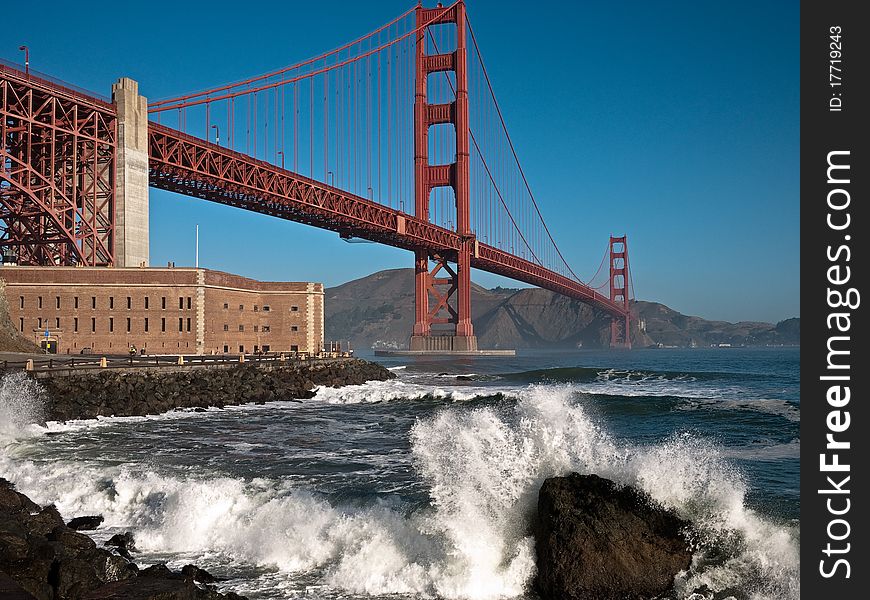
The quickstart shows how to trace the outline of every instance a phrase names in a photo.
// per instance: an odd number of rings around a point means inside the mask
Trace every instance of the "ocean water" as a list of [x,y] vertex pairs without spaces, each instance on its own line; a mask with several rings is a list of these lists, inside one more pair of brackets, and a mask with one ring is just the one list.
[[355,599],[535,599],[529,585],[536,568],[531,524],[541,481],[568,472],[593,473],[642,488],[658,502],[696,523],[692,568],[678,576],[669,599],[799,599],[799,349],[726,349],[529,353],[513,358],[445,360],[385,359],[398,379],[336,389],[319,389],[315,399],[156,415],[37,425],[41,418],[40,390],[18,373],[0,379],[0,473],[37,502],[56,504],[64,516],[103,514],[106,523],[93,534],[101,542],[117,532],[134,532],[140,565],[164,561],[176,568],[191,561],[226,579],[220,586],[256,598]]

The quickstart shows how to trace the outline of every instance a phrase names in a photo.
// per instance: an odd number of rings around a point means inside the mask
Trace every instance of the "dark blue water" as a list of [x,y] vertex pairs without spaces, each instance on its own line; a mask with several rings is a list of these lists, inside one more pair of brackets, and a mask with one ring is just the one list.
[[536,564],[529,524],[541,480],[571,471],[592,472],[644,489],[658,502],[693,520],[698,528],[694,566],[676,580],[673,598],[798,598],[799,480],[799,349],[745,349],[733,348],[618,352],[526,353],[514,358],[446,360],[385,359],[398,379],[318,392],[313,400],[136,418],[110,419],[37,428],[24,425],[34,410],[33,393],[21,380],[4,379],[0,393],[0,416],[6,420],[0,472],[40,502],[54,502],[68,515],[98,512],[107,517],[98,537],[132,529],[142,550],[139,562],[199,563],[229,578],[225,586],[258,598],[526,598]]

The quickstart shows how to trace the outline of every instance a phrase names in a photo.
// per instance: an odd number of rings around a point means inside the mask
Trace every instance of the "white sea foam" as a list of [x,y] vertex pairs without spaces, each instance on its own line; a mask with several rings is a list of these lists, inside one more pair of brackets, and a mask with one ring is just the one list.
[[372,381],[358,385],[350,385],[337,388],[327,387],[317,387],[314,400],[334,404],[351,404],[414,400],[429,398],[440,400],[459,402],[464,402],[483,396],[491,396],[502,391],[493,388],[465,386],[453,386],[449,385],[435,386],[403,380],[389,380],[385,381]]
[[43,413],[44,393],[41,387],[23,372],[5,374],[0,379],[0,442],[39,434],[39,426],[43,423]]
[[[435,414],[418,422],[411,432],[414,467],[430,490],[431,507],[420,509],[394,503],[338,505],[317,494],[284,481],[257,479],[249,481],[191,470],[189,477],[163,474],[145,461],[113,466],[57,460],[50,467],[0,450],[0,471],[39,503],[55,502],[64,515],[103,514],[106,527],[135,531],[137,545],[146,552],[201,557],[226,565],[249,564],[275,568],[279,586],[289,585],[302,573],[328,588],[363,594],[405,594],[481,600],[521,596],[535,571],[533,542],[528,529],[539,486],[545,477],[572,471],[597,474],[644,489],[657,501],[697,523],[694,566],[675,583],[685,599],[703,585],[714,591],[737,586],[756,600],[799,598],[798,545],[793,529],[767,521],[745,506],[746,484],[715,446],[691,436],[678,436],[660,445],[636,446],[614,439],[572,401],[575,387],[536,385],[523,389],[517,402],[489,405],[446,404]],[[362,402],[364,394],[380,393],[387,401],[419,392],[400,381],[387,385],[369,384],[346,396],[341,390],[320,389],[317,397],[327,402]]]

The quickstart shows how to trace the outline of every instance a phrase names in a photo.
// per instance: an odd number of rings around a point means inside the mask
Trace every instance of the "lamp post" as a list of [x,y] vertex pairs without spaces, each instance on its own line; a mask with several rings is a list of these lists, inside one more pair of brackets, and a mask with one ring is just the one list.
[[283,151],[278,151],[277,154],[280,155],[281,159],[281,168],[284,169],[285,167],[285,156]]
[[19,50],[24,52],[25,54],[25,74],[29,75],[29,48],[25,45],[21,45],[20,47],[19,45]]
[[327,174],[327,183],[332,186],[334,187],[334,175],[332,171],[328,171]]
[[211,124],[211,128],[216,130],[216,139],[215,144],[220,145],[219,127],[215,124]]

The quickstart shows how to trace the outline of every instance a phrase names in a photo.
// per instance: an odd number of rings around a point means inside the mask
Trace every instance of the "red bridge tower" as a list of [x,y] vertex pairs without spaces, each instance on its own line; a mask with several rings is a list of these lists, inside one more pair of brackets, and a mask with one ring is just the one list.
[[[465,3],[461,1],[448,8],[426,9],[419,5],[416,10],[416,85],[414,113],[415,159],[415,215],[426,222],[430,221],[429,207],[431,191],[437,187],[451,187],[454,191],[456,206],[456,230],[461,240],[459,251],[445,252],[415,251],[415,287],[416,309],[414,330],[410,342],[410,350],[453,351],[477,351],[477,341],[471,321],[470,280],[471,259],[475,251],[476,241],[470,227],[469,124],[466,26]],[[430,125],[453,124],[456,132],[456,158],[453,164],[430,165],[428,158],[428,138]],[[430,105],[427,94],[427,77],[431,72],[454,71],[456,84],[454,102]],[[451,23],[456,25],[456,50],[451,53],[427,55],[425,41],[429,26]],[[442,327],[433,331],[433,325]],[[430,271],[430,261],[435,263]]]
[[617,237],[611,236],[609,244],[610,264],[610,300],[616,304],[624,307],[624,316],[611,316],[611,348],[631,348],[630,331],[630,312],[628,282],[628,254],[626,236]]

